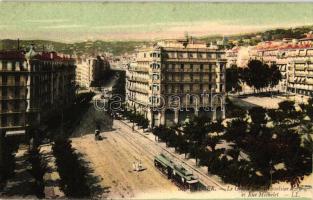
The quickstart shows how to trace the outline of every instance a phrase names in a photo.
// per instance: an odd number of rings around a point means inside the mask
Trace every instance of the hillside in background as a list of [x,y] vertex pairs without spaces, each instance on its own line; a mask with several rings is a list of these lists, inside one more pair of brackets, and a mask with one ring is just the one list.
[[[313,25],[309,25],[311,26],[305,26],[293,28],[283,29],[284,28],[278,29],[274,29],[261,32],[249,33],[237,35],[226,36],[227,40],[231,41],[235,40],[239,41],[239,45],[255,45],[259,42],[264,41],[278,40],[282,40],[284,38],[295,38],[297,39],[302,38],[306,35],[303,34],[309,33],[307,32],[313,31]],[[208,42],[214,42],[218,40],[222,40],[224,36],[218,35],[214,36],[204,37],[200,38]]]
[[[41,40],[20,40],[20,48],[27,50],[32,43],[35,45],[38,51],[44,50],[52,50],[63,53],[68,54],[73,54],[74,52],[78,55],[85,54],[91,55],[105,52],[109,52],[115,55],[121,55],[125,53],[133,53],[136,48],[145,45],[151,44],[153,42],[145,41],[99,41],[101,40],[93,41],[79,42],[71,44],[51,41]],[[313,26],[305,26],[301,27],[285,29],[277,29],[269,30],[262,32],[251,33],[238,35],[226,36],[228,43],[226,46],[231,47],[234,45],[231,41],[238,41],[237,45],[255,45],[259,42],[263,41],[276,40],[280,40],[284,38],[300,38],[304,37],[304,34],[309,32],[313,30]],[[4,40],[0,40],[0,50],[16,50],[18,44],[17,40],[6,39]],[[223,36],[215,35],[216,36],[201,37],[200,40],[203,40],[209,43],[211,42],[216,43],[216,41],[223,39]]]
[[[28,50],[31,44],[35,44],[36,50],[40,51],[44,49],[47,50],[56,51],[62,53],[69,54],[73,54],[74,52],[79,55],[84,54],[96,54],[105,52],[109,52],[115,55],[121,55],[125,53],[131,53],[138,47],[149,43],[144,41],[91,41],[75,43],[71,44],[51,41],[41,40],[20,40],[20,49]],[[0,50],[16,50],[18,47],[18,40],[4,39],[6,40],[0,40]]]

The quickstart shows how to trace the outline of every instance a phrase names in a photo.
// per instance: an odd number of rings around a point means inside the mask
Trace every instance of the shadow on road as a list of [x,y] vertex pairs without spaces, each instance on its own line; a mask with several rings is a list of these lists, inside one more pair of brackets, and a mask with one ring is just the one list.
[[74,129],[74,130],[71,136],[72,138],[79,137],[90,134],[94,134],[94,133],[96,129],[100,129],[101,135],[102,137],[106,137],[104,132],[114,131],[113,126],[113,121],[112,117],[108,115],[105,111],[99,110],[98,110],[94,107],[93,103],[89,103],[89,107],[87,111],[84,113],[79,122]]
[[92,200],[93,199],[101,198],[100,199],[106,198],[106,195],[110,192],[110,188],[112,187],[104,187],[101,185],[102,177],[95,174],[94,170],[91,165],[91,162],[90,162],[85,159],[85,155],[77,151],[75,152],[80,160],[81,165],[86,169],[86,174],[87,184],[88,184],[90,188]]
[[0,197],[3,198],[27,198],[34,198],[35,196],[33,185],[34,181],[33,177],[30,174],[28,170],[30,166],[30,164],[27,160],[28,156],[26,152],[23,155],[16,157],[16,165],[13,177],[9,179],[7,183],[5,188],[0,193]]

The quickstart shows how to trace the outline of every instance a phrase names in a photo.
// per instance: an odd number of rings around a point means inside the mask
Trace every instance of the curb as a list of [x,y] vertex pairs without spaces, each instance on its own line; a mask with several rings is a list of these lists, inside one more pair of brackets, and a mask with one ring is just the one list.
[[[219,187],[223,190],[226,191],[226,189],[219,183],[214,180],[213,180],[207,176],[207,175],[200,171],[190,164],[178,157],[167,149],[161,146],[157,143],[149,138],[145,135],[141,133],[137,130],[136,129],[133,131],[140,135],[144,137],[150,141],[155,143],[158,146],[169,154],[173,157],[175,158],[190,168],[203,176],[207,177],[209,181],[210,181]],[[130,128],[132,127],[128,124],[128,123],[123,120],[116,120],[120,122],[121,122]],[[153,133],[151,132],[147,131],[149,132],[147,133]],[[199,177],[198,177],[199,179],[201,178]],[[202,181],[201,181],[202,183],[204,182]]]

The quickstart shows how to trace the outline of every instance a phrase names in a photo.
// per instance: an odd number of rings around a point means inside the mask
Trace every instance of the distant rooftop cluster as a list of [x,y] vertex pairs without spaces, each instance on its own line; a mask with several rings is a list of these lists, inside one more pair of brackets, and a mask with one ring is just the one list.
[[58,61],[73,61],[73,58],[70,56],[72,55],[61,54],[53,51],[51,52],[41,51],[43,52],[36,52],[33,50],[31,50],[28,52],[16,50],[15,51],[11,50],[12,51],[0,51],[0,59],[7,60],[25,60],[28,58],[41,60],[46,61],[53,61],[51,60]]
[[280,50],[295,49],[299,49],[312,48],[313,46],[313,36],[312,32],[310,32],[306,34],[305,33],[305,37],[300,39],[286,38],[285,38],[282,40],[272,41],[268,41],[262,42],[255,46],[255,49],[260,50]]

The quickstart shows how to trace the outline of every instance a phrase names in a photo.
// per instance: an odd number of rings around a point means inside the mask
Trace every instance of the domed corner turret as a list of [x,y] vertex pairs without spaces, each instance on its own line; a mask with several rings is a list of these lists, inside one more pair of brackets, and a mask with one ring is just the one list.
[[35,50],[34,44],[31,44],[30,47],[29,51],[25,54],[25,58],[27,59],[31,59],[32,58],[38,54]]

